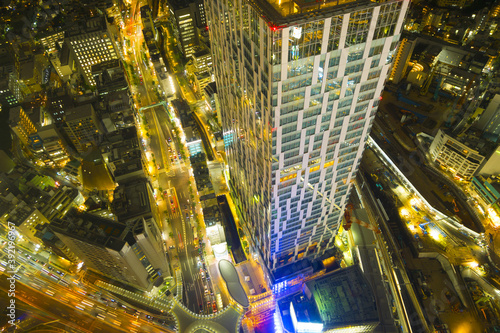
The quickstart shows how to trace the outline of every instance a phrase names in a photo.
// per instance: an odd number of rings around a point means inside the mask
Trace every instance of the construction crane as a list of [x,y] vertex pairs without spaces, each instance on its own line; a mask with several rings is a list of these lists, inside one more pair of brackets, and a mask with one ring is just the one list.
[[436,70],[440,62],[439,61],[432,67],[431,71],[425,80],[421,87],[420,91],[420,95],[422,96],[426,95],[434,77]]
[[374,233],[378,234],[382,233],[378,227],[375,227],[370,224],[363,221],[358,220],[354,215],[353,212],[353,205],[349,203],[346,207],[345,214],[344,212],[345,223],[344,228],[346,231],[350,230],[352,223],[356,223],[361,226],[373,231]]

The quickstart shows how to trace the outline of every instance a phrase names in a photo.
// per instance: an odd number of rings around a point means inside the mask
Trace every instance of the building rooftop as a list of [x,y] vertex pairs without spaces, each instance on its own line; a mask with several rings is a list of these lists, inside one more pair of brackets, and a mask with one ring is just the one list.
[[458,52],[454,50],[448,49],[443,49],[439,54],[439,61],[446,64],[454,66],[458,66],[462,60],[465,56],[462,52]]
[[132,233],[131,226],[126,224],[120,223],[91,214],[87,213],[78,213],[75,209],[71,209],[63,219],[54,219],[49,226],[51,230],[88,243],[109,248],[119,252],[127,242],[132,246],[135,242]]
[[278,25],[285,25],[291,23],[299,22],[314,17],[318,18],[331,16],[338,12],[339,14],[343,13],[347,10],[352,11],[357,7],[365,7],[373,3],[368,0],[323,0],[319,2],[315,0],[255,0],[250,3],[263,18],[271,24]]
[[279,282],[284,279],[288,279],[303,273],[308,272],[312,272],[312,266],[311,262],[308,258],[304,258],[304,259],[297,261],[279,268],[273,273],[273,278],[274,276],[275,283]]
[[196,52],[192,55],[192,57],[197,58],[204,56],[211,56],[211,53],[209,49],[205,48],[202,49]]
[[83,118],[89,117],[92,115],[92,111],[93,107],[90,103],[88,104],[80,105],[66,111],[66,115],[65,119],[67,122],[71,121],[75,121],[79,120]]
[[114,191],[114,199],[112,203],[112,207],[114,212],[120,221],[124,221],[141,216],[147,216],[151,214],[151,210],[149,196],[148,181],[145,179],[140,179],[136,180],[133,180],[129,182],[120,184]]
[[[207,226],[212,226],[216,224],[217,222],[221,222],[222,218],[221,212],[220,211],[218,205],[213,205],[215,206],[205,207],[203,208],[203,212],[204,220]],[[215,202],[216,204],[216,199]]]
[[35,208],[27,204],[23,201],[20,201],[16,206],[14,209],[9,212],[9,216],[8,218],[9,222],[13,223],[18,227],[25,222],[28,217],[32,214],[35,209]]
[[189,7],[191,3],[195,3],[197,1],[195,0],[167,0],[168,4],[174,11],[182,9]]
[[323,323],[329,328],[348,325],[378,322],[379,318],[373,291],[358,265],[342,269],[310,281],[306,282],[306,287],[313,295],[317,307]]
[[236,269],[232,263],[227,260],[223,259],[220,260],[218,265],[220,273],[226,284],[228,289],[229,293],[233,299],[243,307],[249,307],[249,301],[247,296],[242,286]]
[[443,130],[444,133],[455,140],[465,145],[471,149],[476,150],[480,155],[484,156],[488,156],[491,152],[495,150],[498,145],[492,142],[486,140],[482,138],[483,132],[480,130],[474,128],[470,128],[464,135],[460,136],[456,135],[449,131]]
[[[500,197],[500,175],[493,175],[487,176],[482,175],[478,175],[473,177],[479,180],[486,186],[485,182],[488,182],[497,192],[498,193],[493,193],[496,197]],[[490,192],[491,194],[491,190],[490,188]]]
[[302,291],[280,300],[278,304],[283,325],[286,330],[294,333],[297,323],[310,324],[321,324],[321,318],[320,316],[313,298],[308,298]]

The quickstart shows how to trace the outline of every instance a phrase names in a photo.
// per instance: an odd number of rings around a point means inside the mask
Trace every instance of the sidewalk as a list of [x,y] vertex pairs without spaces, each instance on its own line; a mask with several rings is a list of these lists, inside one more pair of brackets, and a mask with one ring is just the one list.
[[264,292],[262,288],[265,288],[267,292],[269,289],[265,281],[264,276],[262,269],[258,263],[251,258],[235,266],[240,278],[240,280],[247,295],[251,296],[260,294]]
[[218,267],[218,263],[213,255],[209,255],[206,257],[206,261],[208,264],[208,269],[210,274],[212,287],[214,292],[214,297],[218,292],[222,298],[223,307],[229,304],[230,297],[227,293],[227,288],[222,288],[219,286],[225,285],[225,281],[221,277]]

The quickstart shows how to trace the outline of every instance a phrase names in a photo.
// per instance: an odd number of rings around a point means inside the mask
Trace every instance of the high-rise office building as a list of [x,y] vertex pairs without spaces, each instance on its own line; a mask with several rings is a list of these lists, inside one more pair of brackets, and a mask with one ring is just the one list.
[[104,17],[96,17],[85,22],[85,25],[77,26],[70,30],[66,31],[66,35],[60,57],[62,65],[68,65],[72,68],[76,69],[83,77],[88,85],[95,86],[96,82],[92,76],[92,66],[103,62],[118,59],[118,53],[114,45],[107,27],[106,21]]
[[379,103],[380,98],[398,43],[409,0],[394,0],[373,2],[366,0],[341,1],[255,0],[214,0],[206,2],[215,76],[220,100],[226,152],[229,168],[231,192],[241,219],[242,227],[267,267],[270,281],[276,284],[292,271],[299,275],[301,267],[306,267],[334,246],[334,237],[338,229]]
[[199,27],[205,28],[206,22],[204,3],[202,0],[168,0],[168,4],[170,8],[170,23],[179,48],[185,57],[188,58],[195,53],[195,49],[199,44],[199,37],[196,29]]
[[140,289],[149,290],[154,286],[159,286],[163,281],[163,277],[170,274],[167,259],[163,247],[161,233],[153,219],[141,217],[123,224],[105,218],[101,218],[88,213],[80,214],[73,209],[62,219],[55,219],[50,222],[49,230],[58,237],[63,244],[85,263],[87,267],[102,275],[128,284]]

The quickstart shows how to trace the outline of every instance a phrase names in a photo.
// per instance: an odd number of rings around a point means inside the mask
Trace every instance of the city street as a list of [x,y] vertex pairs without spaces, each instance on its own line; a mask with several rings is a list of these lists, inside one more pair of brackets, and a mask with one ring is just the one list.
[[[153,332],[167,331],[165,328],[155,328],[151,323],[120,311],[108,307],[80,294],[63,287],[53,285],[41,276],[38,278],[29,273],[21,274],[21,278],[16,282],[16,299],[25,303],[45,313],[69,326],[81,332]],[[5,291],[8,290],[8,281],[3,273],[0,283],[0,288]],[[34,287],[32,289],[24,284],[30,284]]]
[[[158,87],[153,85],[156,79],[153,73],[154,69],[145,58],[142,40],[142,33],[140,29],[125,30],[130,34],[131,46],[129,54],[133,55],[133,63],[138,67],[129,67],[138,71],[140,82],[137,99],[140,107],[144,109],[143,114],[147,124],[147,131],[141,139],[149,144],[147,149],[152,165],[150,172],[155,189],[157,204],[161,219],[160,223],[164,236],[166,248],[169,254],[174,270],[181,268],[185,295],[181,295],[187,307],[195,313],[212,313],[212,305],[216,303],[213,291],[208,282],[208,272],[203,267],[204,262],[201,258],[193,232],[195,216],[202,213],[198,205],[196,212],[192,211],[192,202],[189,184],[194,184],[194,178],[189,173],[188,165],[180,158],[181,149],[188,153],[186,147],[179,147],[171,123],[171,119],[163,106],[148,108],[144,107],[158,103],[158,95],[154,93]],[[137,8],[130,18],[139,21]]]

